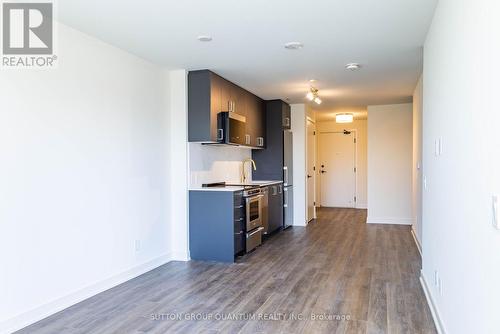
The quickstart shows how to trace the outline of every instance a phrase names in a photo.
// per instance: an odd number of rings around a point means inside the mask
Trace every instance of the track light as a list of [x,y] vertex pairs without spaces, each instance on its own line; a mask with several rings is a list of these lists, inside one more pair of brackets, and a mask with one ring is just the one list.
[[318,105],[322,103],[322,100],[319,98],[318,93],[318,89],[312,86],[311,85],[310,90],[306,95],[306,98],[311,101],[313,101],[318,104]]

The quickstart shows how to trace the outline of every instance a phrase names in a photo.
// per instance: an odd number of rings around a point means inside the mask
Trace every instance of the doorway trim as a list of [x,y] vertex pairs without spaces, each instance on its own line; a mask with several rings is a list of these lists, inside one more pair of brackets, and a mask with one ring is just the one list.
[[[354,208],[360,208],[365,209],[365,207],[358,207],[358,172],[359,168],[358,167],[358,136],[357,129],[344,129],[344,131],[324,131],[318,132],[316,147],[317,154],[316,155],[316,164],[318,167],[319,151],[318,153],[320,136],[322,134],[340,134],[346,131],[350,132],[354,134],[354,165],[356,169],[354,177],[354,195],[356,199],[355,203]],[[319,182],[316,183],[319,185],[316,197],[317,204],[316,207],[321,207],[321,179],[322,178],[318,177]],[[319,173],[319,170],[315,172]]]
[[[319,207],[318,202],[316,184],[317,186],[317,171],[316,169],[318,156],[317,147],[317,135],[316,137],[317,132],[316,121],[307,115],[306,120],[306,192],[306,220],[309,222],[317,218],[317,208]],[[313,194],[312,194],[314,206],[313,211],[313,218],[309,219],[309,195],[308,186],[309,180],[307,179],[308,171],[308,161],[309,156],[308,143],[308,122],[311,122],[314,127],[313,150],[312,155],[313,153],[313,166],[314,164],[312,176],[313,180],[312,179],[313,185]]]

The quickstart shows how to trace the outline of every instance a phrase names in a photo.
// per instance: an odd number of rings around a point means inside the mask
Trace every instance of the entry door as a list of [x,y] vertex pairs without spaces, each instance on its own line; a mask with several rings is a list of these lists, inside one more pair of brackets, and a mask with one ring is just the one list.
[[319,164],[321,196],[321,206],[330,207],[355,207],[355,137],[353,132],[334,132],[330,133],[321,133],[319,137]]
[[316,148],[315,141],[315,124],[311,121],[307,119],[307,221],[310,221],[315,218],[315,160],[316,156],[315,152]]

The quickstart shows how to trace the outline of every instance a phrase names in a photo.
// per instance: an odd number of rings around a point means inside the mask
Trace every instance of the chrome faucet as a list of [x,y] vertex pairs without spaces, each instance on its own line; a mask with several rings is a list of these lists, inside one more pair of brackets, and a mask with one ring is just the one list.
[[247,162],[251,162],[253,167],[253,170],[256,170],[256,165],[254,160],[250,158],[246,158],[248,159],[243,160],[242,164],[242,168],[241,181],[244,185],[245,184],[248,178],[248,176],[245,169],[245,165]]

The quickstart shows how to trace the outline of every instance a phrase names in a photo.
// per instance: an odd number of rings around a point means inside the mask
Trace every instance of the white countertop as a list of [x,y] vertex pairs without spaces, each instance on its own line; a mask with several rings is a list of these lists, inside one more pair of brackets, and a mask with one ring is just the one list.
[[283,183],[283,181],[273,180],[267,180],[263,181],[261,180],[257,180],[259,181],[254,181],[247,183],[239,185],[230,185],[223,187],[195,187],[188,189],[191,191],[229,191],[233,192],[240,191],[244,190],[244,185],[247,186],[259,186],[263,187]]

